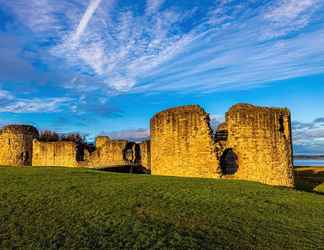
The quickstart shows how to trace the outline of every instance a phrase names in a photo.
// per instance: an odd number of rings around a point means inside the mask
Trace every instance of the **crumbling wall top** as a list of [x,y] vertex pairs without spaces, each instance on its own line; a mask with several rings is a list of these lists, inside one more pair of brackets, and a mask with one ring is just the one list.
[[273,111],[284,112],[288,112],[289,114],[289,110],[288,108],[284,108],[270,107],[258,106],[250,104],[242,103],[238,103],[240,104],[233,105],[229,110],[227,113],[230,113],[238,111],[254,111],[256,110],[261,112],[264,111]]
[[219,124],[216,130],[217,131],[223,131],[227,130],[227,124],[228,123],[224,122],[220,124]]
[[58,147],[61,146],[67,145],[71,145],[76,147],[78,145],[75,142],[71,141],[59,141],[47,142],[39,141],[38,139],[34,139],[34,141],[33,141],[35,144],[38,143],[42,145],[57,145]]
[[95,138],[101,140],[99,139],[108,140],[110,141],[112,139],[108,136],[100,135]]
[[96,139],[96,143],[95,143],[97,148],[103,147],[105,145],[111,141],[110,137],[106,136],[97,136]]
[[183,106],[179,106],[174,108],[170,108],[162,111],[158,113],[156,113],[152,119],[153,119],[162,115],[169,113],[177,114],[181,113],[190,112],[197,112],[201,114],[207,114],[203,108],[201,106],[197,105],[187,105]]
[[0,133],[7,133],[18,134],[22,134],[31,135],[36,138],[39,136],[39,132],[38,131],[35,127],[28,125],[6,125],[8,126],[4,126],[0,131]]

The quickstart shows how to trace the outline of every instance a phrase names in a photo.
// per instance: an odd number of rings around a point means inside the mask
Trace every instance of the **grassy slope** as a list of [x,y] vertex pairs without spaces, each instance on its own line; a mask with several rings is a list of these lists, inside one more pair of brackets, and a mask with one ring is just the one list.
[[239,249],[317,249],[324,248],[324,195],[271,187],[251,182],[224,180],[207,180],[107,173],[92,170],[70,169],[0,168],[0,249],[18,247],[25,249],[50,248],[54,249],[62,247],[67,249],[92,248],[116,249],[121,248],[143,249],[152,248],[158,249],[169,248]]

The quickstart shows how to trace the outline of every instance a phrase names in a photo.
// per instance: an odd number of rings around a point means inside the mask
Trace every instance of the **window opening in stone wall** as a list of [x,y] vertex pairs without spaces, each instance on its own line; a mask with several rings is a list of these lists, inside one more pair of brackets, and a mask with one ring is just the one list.
[[133,153],[132,149],[127,149],[125,152],[125,158],[126,160],[131,162],[133,159]]
[[236,173],[238,169],[238,158],[235,152],[231,149],[226,149],[222,155],[220,161],[222,173],[225,175],[232,175]]
[[280,116],[279,121],[279,129],[280,133],[284,134],[285,135],[284,119],[284,117],[282,116]]
[[24,155],[24,163],[27,164],[29,160],[29,153],[27,150]]
[[20,158],[24,164],[28,164],[29,160],[29,152],[27,151],[25,151],[20,154]]
[[135,144],[131,142],[128,142],[124,150],[123,151],[123,156],[124,160],[128,161],[130,163],[135,163],[136,157],[136,152],[133,151],[136,151]]

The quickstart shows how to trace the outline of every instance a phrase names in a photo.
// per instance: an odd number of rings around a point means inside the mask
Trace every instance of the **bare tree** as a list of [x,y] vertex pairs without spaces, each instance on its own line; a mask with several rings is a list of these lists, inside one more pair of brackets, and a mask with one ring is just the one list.
[[45,142],[52,142],[59,141],[60,139],[59,135],[56,132],[48,130],[45,130],[40,133],[40,135],[39,140]]

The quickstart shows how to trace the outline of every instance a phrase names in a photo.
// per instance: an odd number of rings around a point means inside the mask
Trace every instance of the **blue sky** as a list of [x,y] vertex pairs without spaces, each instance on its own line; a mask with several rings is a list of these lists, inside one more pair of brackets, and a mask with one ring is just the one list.
[[149,120],[156,112],[172,106],[196,103],[203,106],[216,123],[222,121],[224,114],[232,104],[240,102],[271,106],[286,106],[292,111],[295,152],[309,152],[324,153],[324,0],[190,0],[131,0],[0,0],[0,123],[30,123],[41,129],[47,128],[62,132],[80,131],[92,138],[98,134],[106,133],[116,138],[142,138],[148,135]]

